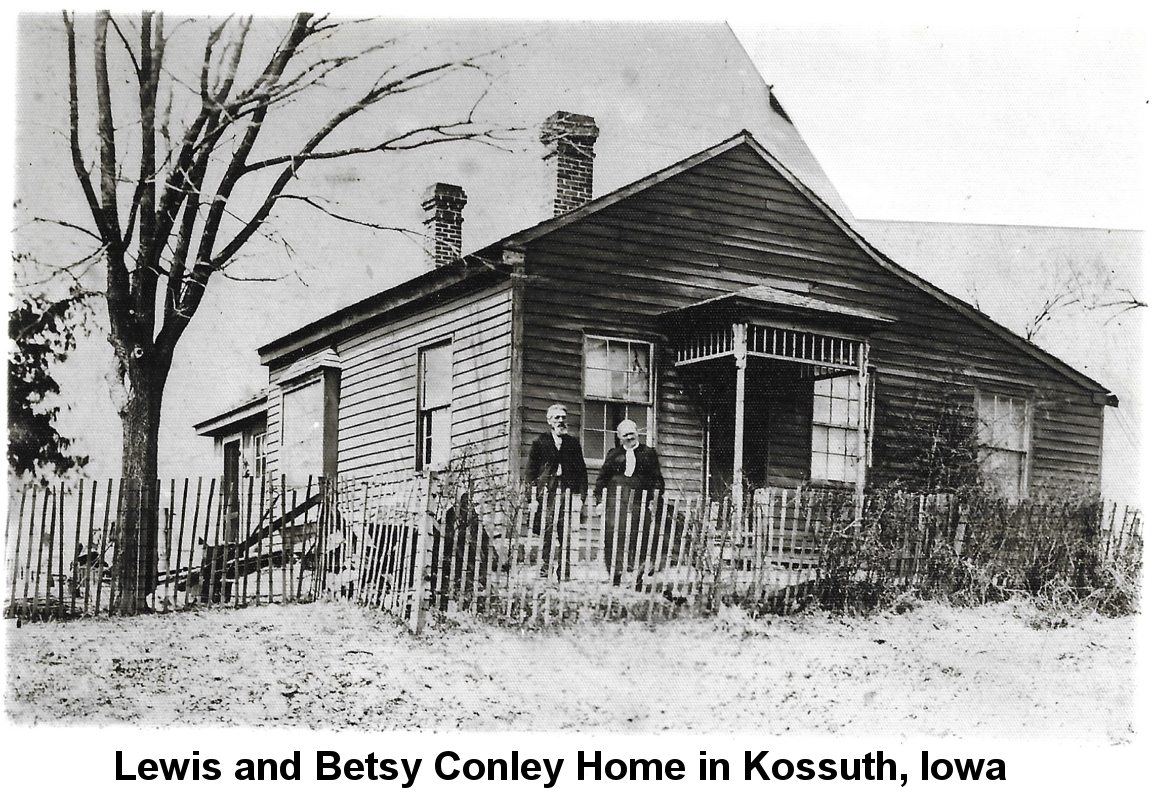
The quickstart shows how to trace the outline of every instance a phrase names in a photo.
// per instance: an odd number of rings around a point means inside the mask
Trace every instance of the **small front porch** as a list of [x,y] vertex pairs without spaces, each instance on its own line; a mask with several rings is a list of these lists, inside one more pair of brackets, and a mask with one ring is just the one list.
[[804,485],[854,490],[861,499],[869,469],[873,412],[869,334],[890,318],[798,292],[760,285],[669,312],[665,317],[671,332],[675,367],[694,399],[703,429],[703,493],[715,500],[729,495],[734,505],[747,505],[757,489],[790,488]]

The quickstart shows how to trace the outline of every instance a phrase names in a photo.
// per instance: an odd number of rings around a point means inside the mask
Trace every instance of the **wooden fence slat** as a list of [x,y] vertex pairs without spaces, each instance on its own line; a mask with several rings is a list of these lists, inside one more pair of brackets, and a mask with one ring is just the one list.
[[[17,583],[20,570],[20,554],[26,503],[27,498],[30,487],[26,485],[21,489],[21,495],[19,513],[17,517],[17,529],[16,529],[14,550],[12,558],[12,568],[11,587],[9,591],[9,596],[14,616],[18,615],[17,594]],[[35,491],[33,487],[33,507],[35,504]],[[11,513],[8,520],[11,525]]]
[[48,521],[48,505],[51,500],[53,516],[55,512],[55,495],[51,488],[45,488],[44,497],[42,504],[39,537],[39,542],[35,544],[37,552],[35,572],[29,571],[29,575],[32,582],[32,599],[30,607],[31,615],[35,617],[38,600],[38,596],[44,544],[43,538],[46,525]]
[[221,536],[222,522],[228,522],[228,512],[231,508],[232,496],[228,491],[227,485],[222,478],[217,504],[216,518],[214,523],[212,544],[205,546],[210,555],[209,564],[209,586],[207,594],[207,600],[210,605],[225,600],[223,595],[224,585],[223,572],[218,585],[218,566],[224,562],[220,560],[222,556],[220,540]]
[[112,482],[111,478],[108,482],[105,497],[104,513],[100,533],[100,551],[99,556],[100,574],[97,580],[97,586],[95,602],[93,610],[95,615],[99,615],[106,562],[106,555],[109,530],[109,514],[111,506],[112,490]]
[[77,601],[81,585],[80,578],[80,571],[81,539],[83,523],[84,493],[84,481],[80,480],[78,486],[77,513],[75,526],[76,530],[75,541],[73,545],[74,551],[73,561],[71,565],[69,574],[71,582],[70,593],[70,604],[69,615],[76,615]]
[[41,491],[33,487],[31,505],[29,516],[28,530],[29,538],[26,561],[25,561],[23,581],[24,585],[22,602],[26,610],[29,604],[29,591],[33,579],[32,560],[34,549],[39,545],[35,543],[36,531],[36,511],[37,499]]
[[[298,561],[297,580],[295,591],[295,600],[300,601],[302,595],[305,564],[305,549],[306,541],[304,537],[307,531],[308,521],[307,513],[302,516],[301,543],[301,555]],[[305,496],[305,504],[307,505],[311,499],[312,483],[312,476],[309,476],[306,483]],[[296,506],[297,490],[294,488],[294,509]],[[295,543],[294,541],[294,557],[296,556]]]
[[[57,535],[57,559],[58,563],[57,588],[57,604],[54,612],[62,618],[64,614],[64,576],[63,572],[64,560],[64,545],[66,514],[67,516],[66,501],[67,491],[62,488],[59,494],[60,502],[59,525],[56,529]],[[51,561],[51,548],[48,568],[49,576],[49,596],[51,592],[52,567]]]

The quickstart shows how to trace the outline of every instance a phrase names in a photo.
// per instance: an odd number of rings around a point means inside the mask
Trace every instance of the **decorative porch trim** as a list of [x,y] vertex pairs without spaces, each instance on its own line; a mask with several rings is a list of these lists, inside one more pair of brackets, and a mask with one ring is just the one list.
[[[675,347],[675,366],[684,366],[738,354],[739,347],[744,355],[763,358],[803,363],[845,372],[859,372],[864,360],[865,340],[793,328],[742,323],[701,329]],[[742,329],[744,334],[741,346],[735,345],[736,329]]]

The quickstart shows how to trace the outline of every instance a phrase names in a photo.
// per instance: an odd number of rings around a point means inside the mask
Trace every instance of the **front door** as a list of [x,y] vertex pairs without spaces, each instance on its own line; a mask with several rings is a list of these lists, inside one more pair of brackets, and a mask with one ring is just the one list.
[[225,522],[223,542],[233,543],[238,540],[238,535],[240,515],[240,465],[241,443],[239,439],[224,443],[224,474],[222,486],[222,496],[224,500]]

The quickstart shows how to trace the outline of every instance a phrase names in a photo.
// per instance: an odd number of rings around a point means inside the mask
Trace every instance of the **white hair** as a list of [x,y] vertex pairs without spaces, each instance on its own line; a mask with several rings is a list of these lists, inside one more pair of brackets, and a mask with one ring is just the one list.
[[616,428],[616,431],[619,436],[627,430],[632,430],[636,433],[638,430],[638,426],[634,421],[627,419],[619,423]]
[[553,416],[557,410],[559,410],[568,414],[568,410],[564,404],[557,403],[550,406],[546,409],[545,415],[547,419]]

